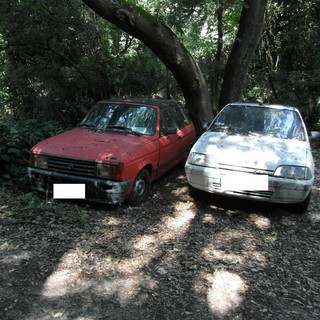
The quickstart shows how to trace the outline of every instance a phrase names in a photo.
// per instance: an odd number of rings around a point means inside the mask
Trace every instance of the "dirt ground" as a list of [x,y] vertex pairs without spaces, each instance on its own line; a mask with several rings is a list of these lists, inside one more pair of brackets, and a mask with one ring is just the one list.
[[[152,185],[152,196],[148,202],[139,207],[98,205],[79,201],[49,201],[11,189],[0,191],[0,320],[36,320],[165,319],[238,319],[307,320],[320,319],[320,212],[319,208],[320,182],[318,175],[313,190],[313,195],[308,213],[301,215],[291,213],[283,207],[210,196],[196,201],[189,197],[186,179],[182,168],[177,168]],[[319,149],[316,145],[314,152],[316,164],[320,161]]]

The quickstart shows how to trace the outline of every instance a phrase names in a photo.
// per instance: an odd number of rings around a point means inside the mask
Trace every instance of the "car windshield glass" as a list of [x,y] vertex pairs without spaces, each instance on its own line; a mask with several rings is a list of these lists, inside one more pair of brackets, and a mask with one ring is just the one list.
[[287,139],[306,140],[305,133],[301,118],[297,112],[293,110],[264,107],[240,106],[227,106],[217,117],[211,125],[209,131],[217,132],[218,131],[230,134],[253,135],[273,136],[278,138]]
[[148,106],[114,103],[99,103],[93,107],[93,108],[87,115],[80,124],[79,127],[100,130],[120,131],[141,135],[139,134],[152,135],[155,133],[156,119],[156,109]]

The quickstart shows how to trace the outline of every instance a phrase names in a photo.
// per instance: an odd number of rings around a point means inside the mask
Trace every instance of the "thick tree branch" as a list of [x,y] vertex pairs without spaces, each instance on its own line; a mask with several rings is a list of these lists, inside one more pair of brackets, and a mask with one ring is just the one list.
[[161,60],[172,73],[179,85],[184,95],[188,109],[194,121],[199,135],[202,131],[202,121],[211,121],[213,114],[206,81],[199,67],[192,57],[180,41],[171,30],[151,15],[139,8],[123,1],[115,0],[110,1],[102,0],[82,0],[86,4],[98,14],[124,31],[138,39],[151,49]]
[[230,102],[240,101],[242,94],[244,88],[249,67],[259,39],[263,25],[264,19],[264,15],[267,3],[267,0],[244,0],[237,36],[230,54],[226,65],[222,87],[220,97],[219,107],[220,109]]

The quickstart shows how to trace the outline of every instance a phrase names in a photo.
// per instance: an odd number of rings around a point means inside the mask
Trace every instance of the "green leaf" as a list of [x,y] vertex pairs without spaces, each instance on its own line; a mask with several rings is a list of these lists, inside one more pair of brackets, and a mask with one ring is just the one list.
[[44,209],[45,207],[45,205],[36,203],[31,203],[33,204],[30,204],[24,207],[25,210],[29,209],[40,210]]
[[6,154],[1,154],[0,157],[0,159],[5,160],[3,161],[9,162],[11,160],[10,156],[9,156]]
[[8,153],[10,153],[18,154],[22,151],[20,149],[14,148],[9,148],[8,151]]
[[53,208],[54,213],[59,214],[63,213],[62,212],[62,209],[61,208],[57,206],[56,206],[51,207]]

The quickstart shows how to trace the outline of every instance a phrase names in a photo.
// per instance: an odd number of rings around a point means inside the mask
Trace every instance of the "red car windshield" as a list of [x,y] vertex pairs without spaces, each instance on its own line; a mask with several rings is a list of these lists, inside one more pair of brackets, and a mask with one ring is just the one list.
[[155,135],[156,119],[156,109],[152,107],[141,105],[136,105],[116,103],[97,103],[80,124],[79,127],[84,128],[99,130],[122,131],[133,133],[138,135],[142,134],[147,135]]

